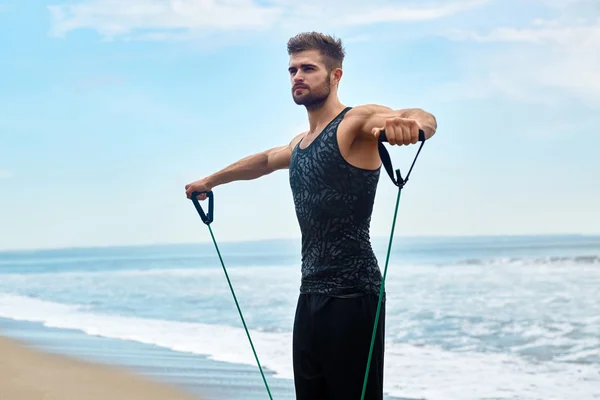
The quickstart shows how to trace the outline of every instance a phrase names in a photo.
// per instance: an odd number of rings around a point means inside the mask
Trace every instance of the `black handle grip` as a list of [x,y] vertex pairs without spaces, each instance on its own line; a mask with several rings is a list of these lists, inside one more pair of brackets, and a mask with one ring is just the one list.
[[[386,142],[388,141],[387,138],[385,131],[386,130],[381,130],[378,138],[380,142]],[[423,142],[426,140],[424,131],[420,129],[419,132],[419,136],[418,140],[421,142]]]
[[[213,216],[214,208],[214,196],[212,190],[207,192],[193,192],[191,195],[191,199],[193,202],[195,207],[203,222],[208,225],[213,222],[214,218]],[[207,215],[202,208],[197,197],[199,195],[205,193],[209,201],[208,210]]]

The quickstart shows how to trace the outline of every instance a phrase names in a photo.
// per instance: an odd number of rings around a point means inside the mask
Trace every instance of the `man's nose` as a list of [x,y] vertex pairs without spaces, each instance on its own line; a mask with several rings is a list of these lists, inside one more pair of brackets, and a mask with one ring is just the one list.
[[294,84],[295,83],[299,83],[304,81],[304,75],[299,72],[297,72],[293,77]]

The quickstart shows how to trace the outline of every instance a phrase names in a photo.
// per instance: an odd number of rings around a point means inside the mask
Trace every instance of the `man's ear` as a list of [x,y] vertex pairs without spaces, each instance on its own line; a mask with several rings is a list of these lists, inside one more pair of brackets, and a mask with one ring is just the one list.
[[343,75],[343,72],[341,68],[335,68],[332,73],[331,76],[332,84],[339,84]]

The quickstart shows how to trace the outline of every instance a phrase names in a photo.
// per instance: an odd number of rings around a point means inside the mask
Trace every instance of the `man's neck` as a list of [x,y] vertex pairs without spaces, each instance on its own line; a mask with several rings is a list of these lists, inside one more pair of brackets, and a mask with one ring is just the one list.
[[315,108],[307,108],[309,124],[309,134],[313,134],[325,128],[327,124],[346,107],[340,102],[338,98],[333,97],[329,97],[326,102]]

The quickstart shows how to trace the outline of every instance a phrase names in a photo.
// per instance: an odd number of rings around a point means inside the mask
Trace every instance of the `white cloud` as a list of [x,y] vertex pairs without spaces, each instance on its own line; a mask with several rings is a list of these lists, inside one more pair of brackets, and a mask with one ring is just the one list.
[[440,19],[488,2],[488,0],[457,0],[453,2],[437,1],[428,5],[394,5],[387,1],[375,0],[369,4],[356,0],[331,0],[323,3],[318,0],[307,0],[300,2],[285,0],[275,0],[258,3],[253,0],[131,0],[124,2],[117,0],[87,0],[72,4],[48,6],[52,16],[54,34],[60,36],[77,29],[94,29],[107,38],[126,37],[158,40],[171,39],[187,39],[215,31],[264,30],[287,25],[302,26],[326,25],[330,27],[348,27],[386,22],[421,21]]
[[[277,32],[280,28],[288,32],[303,30],[343,30],[348,42],[372,40],[378,33],[357,28],[387,23],[436,21],[426,27],[412,25],[399,37],[442,34],[457,43],[468,43],[469,53],[459,53],[469,78],[439,85],[439,92],[471,98],[483,98],[500,94],[526,102],[558,103],[571,96],[593,107],[600,107],[600,0],[548,0],[508,1],[501,4],[482,0],[428,0],[394,3],[389,0],[375,0],[369,3],[360,0],[298,1],[286,0],[128,0],[78,0],[70,4],[50,6],[54,34],[63,35],[78,29],[92,29],[107,38],[131,40],[189,40],[210,36],[211,40],[196,41],[196,45],[215,46],[247,37],[248,31]],[[475,15],[466,15],[465,12],[487,4],[491,5]],[[469,29],[470,25],[483,28]]]
[[[497,27],[483,33],[472,31],[450,31],[447,36],[453,40],[477,42],[481,44],[480,52],[468,62],[478,65],[477,79],[486,81],[490,84],[485,88],[490,92],[501,92],[505,95],[523,100],[551,101],[560,100],[566,96],[573,97],[592,107],[600,107],[600,29],[600,18],[590,19],[582,15],[575,18],[560,18],[553,20],[534,19],[528,27]],[[544,90],[554,90],[555,98],[547,97]],[[581,2],[571,2],[580,6]],[[493,44],[493,50],[488,49]],[[556,95],[564,96],[559,99]]]
[[6,170],[4,170],[0,169],[0,179],[7,179],[12,177],[13,175],[10,171]]
[[565,16],[584,15],[588,17],[596,16],[596,17],[600,16],[600,3],[596,0],[532,0],[535,2],[540,3],[546,6],[557,9]]
[[139,30],[192,30],[196,29],[207,30],[218,30],[260,28],[273,24],[280,16],[281,10],[275,7],[265,7],[257,5],[250,0],[228,0],[224,1],[210,0],[195,1],[191,0],[129,0],[125,2],[118,0],[90,0],[73,4],[48,6],[53,18],[53,30],[55,34],[61,35],[73,30],[83,28],[91,28],[108,37],[124,35]]
[[454,15],[465,10],[485,4],[487,0],[474,0],[442,4],[436,6],[413,8],[404,6],[390,5],[379,5],[371,3],[363,6],[363,10],[358,10],[354,7],[347,7],[353,12],[340,15],[330,22],[335,26],[347,26],[366,25],[389,22],[399,22],[422,21],[434,20]]
[[492,29],[490,32],[482,34],[470,31],[459,31],[451,32],[450,36],[458,40],[472,40],[480,42],[517,42],[537,44],[553,44],[561,46],[581,45],[581,40],[586,41],[590,40],[597,43],[600,38],[600,19],[591,23],[580,20],[576,21],[546,20],[538,19],[534,19],[529,27],[524,28],[502,27]]

